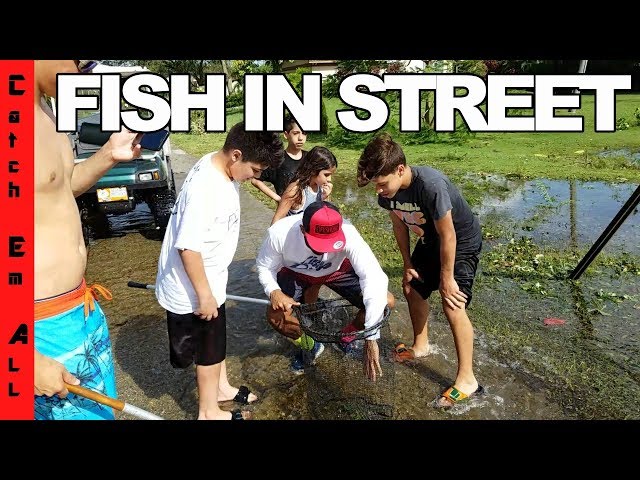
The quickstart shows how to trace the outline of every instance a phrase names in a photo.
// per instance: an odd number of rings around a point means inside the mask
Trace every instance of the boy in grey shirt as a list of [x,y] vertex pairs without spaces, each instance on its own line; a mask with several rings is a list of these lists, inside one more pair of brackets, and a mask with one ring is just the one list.
[[[414,343],[410,349],[403,344],[396,345],[395,355],[398,362],[425,356],[429,353],[427,321],[430,309],[428,299],[432,291],[439,290],[442,298],[443,309],[453,332],[458,358],[458,369],[455,383],[443,392],[437,402],[440,407],[448,408],[459,402],[483,393],[484,389],[475,378],[472,365],[473,351],[473,328],[466,311],[472,297],[472,288],[482,244],[480,224],[457,189],[443,173],[433,168],[408,166],[402,149],[387,133],[375,137],[365,148],[358,164],[358,185],[364,186],[371,182],[375,183],[379,206],[390,211],[394,232],[404,264],[403,291],[408,302],[414,333]],[[414,251],[410,254],[409,229],[419,236]]]

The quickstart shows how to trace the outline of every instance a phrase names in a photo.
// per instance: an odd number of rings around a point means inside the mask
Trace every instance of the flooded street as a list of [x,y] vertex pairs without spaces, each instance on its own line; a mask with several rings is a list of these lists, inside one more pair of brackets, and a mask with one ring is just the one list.
[[[627,362],[627,375],[638,385],[637,310],[628,302],[622,311],[624,322],[605,328],[601,322],[593,322],[591,314],[582,315],[574,308],[576,295],[589,295],[589,288],[598,288],[599,279],[585,280],[584,292],[571,291],[565,282],[556,281],[553,287],[558,294],[551,299],[531,298],[509,278],[497,287],[483,280],[478,283],[479,289],[468,314],[477,327],[474,358],[476,375],[488,394],[444,412],[431,407],[432,401],[455,379],[456,355],[450,328],[439,308],[434,308],[430,322],[431,356],[405,365],[383,360],[383,376],[388,387],[385,398],[393,407],[392,419],[561,419],[597,417],[598,413],[580,411],[580,398],[569,401],[558,394],[558,384],[550,379],[557,367],[535,341],[555,349],[579,349],[578,355],[603,356],[619,369]],[[154,284],[161,243],[146,205],[139,206],[133,214],[137,229],[148,221],[148,230],[133,232],[124,217],[110,217],[107,231],[89,244],[87,283],[100,283],[112,291],[113,301],[101,301],[111,327],[119,399],[171,420],[196,419],[197,411],[195,369],[177,370],[170,366],[165,314],[152,291],[126,287],[129,280]],[[348,399],[336,408],[335,418],[344,418],[345,404],[367,395],[374,388],[361,381],[361,366],[328,345],[314,371],[298,377],[288,370],[294,347],[269,327],[264,317],[264,306],[227,301],[227,367],[232,385],[248,385],[260,400],[249,408],[256,419],[293,419],[332,418],[330,398]],[[577,221],[574,235],[570,226],[569,183],[544,181],[522,185],[503,201],[486,202],[480,210],[481,220],[490,216],[510,216],[516,223],[533,216],[550,198],[557,212],[543,217],[523,233],[567,244],[573,235],[582,244],[594,241],[630,193],[628,186],[614,186],[607,192],[588,183],[575,185],[578,202],[577,218],[596,209],[599,223]],[[238,249],[229,272],[228,294],[259,298],[265,298],[254,267],[255,255],[274,212],[247,192],[246,185],[241,188],[242,217]],[[397,298],[397,306],[391,314],[388,333],[381,343],[386,353],[397,341],[411,342],[412,334],[405,298]],[[623,248],[638,253],[639,215],[632,215],[614,238],[609,248]],[[178,187],[195,158],[177,154],[174,165]],[[528,348],[535,359],[548,364],[549,378],[520,358]],[[506,350],[498,340],[510,331],[520,333],[520,344]],[[541,319],[551,315],[566,318],[568,328],[542,326]],[[629,354],[626,360],[603,347],[623,340]],[[509,325],[490,322],[495,310],[506,316]],[[640,295],[637,282],[624,287]],[[118,412],[119,419],[133,418]],[[343,196],[345,204],[352,200],[347,194]],[[321,298],[332,294],[321,291]]]
[[[612,184],[601,182],[538,180],[517,183],[503,178],[497,177],[494,181],[500,182],[510,191],[506,198],[487,198],[477,212],[482,222],[493,219],[499,218],[501,222],[520,227],[520,233],[530,237],[541,244],[590,247],[597,239],[638,186],[631,184]],[[640,255],[640,215],[636,209],[623,223],[607,245],[605,251],[617,253],[624,251]]]

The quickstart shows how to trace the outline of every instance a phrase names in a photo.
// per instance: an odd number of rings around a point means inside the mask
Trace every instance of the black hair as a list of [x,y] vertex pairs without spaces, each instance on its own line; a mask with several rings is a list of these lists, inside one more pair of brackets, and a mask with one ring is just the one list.
[[374,178],[380,176],[385,176],[394,172],[399,165],[406,165],[406,158],[399,144],[393,141],[390,135],[385,132],[377,136],[367,144],[359,160],[357,170],[357,182],[360,187],[367,185]]
[[326,170],[339,167],[336,157],[327,147],[317,146],[311,149],[302,160],[290,183],[297,182],[298,188],[294,197],[294,205],[299,204],[302,200],[302,191],[310,184],[311,178],[318,175],[322,170]]
[[254,162],[268,168],[275,168],[279,167],[283,160],[284,152],[283,144],[279,134],[275,132],[255,131],[246,131],[244,122],[240,122],[233,126],[228,133],[222,151],[227,152],[236,148],[242,152],[241,162]]

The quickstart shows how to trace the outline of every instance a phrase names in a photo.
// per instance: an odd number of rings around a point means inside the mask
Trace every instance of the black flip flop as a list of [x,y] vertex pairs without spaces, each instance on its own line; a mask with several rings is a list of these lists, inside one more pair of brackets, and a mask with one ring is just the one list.
[[232,401],[245,405],[247,405],[251,402],[248,401],[249,394],[251,393],[248,387],[243,385],[241,386],[240,386],[238,391]]

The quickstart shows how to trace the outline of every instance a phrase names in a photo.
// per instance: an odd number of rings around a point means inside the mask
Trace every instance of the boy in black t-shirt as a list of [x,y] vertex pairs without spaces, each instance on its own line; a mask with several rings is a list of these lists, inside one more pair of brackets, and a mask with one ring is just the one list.
[[[365,147],[358,164],[358,185],[362,186],[374,182],[380,206],[390,211],[394,232],[404,264],[403,291],[408,302],[414,333],[414,343],[410,349],[401,344],[396,347],[395,356],[400,361],[426,356],[429,352],[427,320],[430,308],[427,300],[432,291],[439,290],[444,311],[453,333],[458,359],[458,370],[454,384],[442,393],[436,404],[446,408],[484,392],[473,374],[473,328],[465,310],[472,298],[472,288],[482,244],[480,225],[467,203],[445,174],[430,167],[409,167],[400,146],[387,134],[380,134]],[[419,237],[412,255],[410,248],[409,229]]]
[[[306,141],[307,135],[298,125],[293,117],[287,117],[284,122],[284,136],[288,143],[284,153],[283,160],[280,166],[274,169],[270,168],[264,171],[260,178],[251,180],[252,185],[257,188],[270,198],[279,203],[282,194],[289,184],[302,160],[307,153],[303,148]],[[273,184],[275,192],[267,186],[264,182],[269,182]]]

